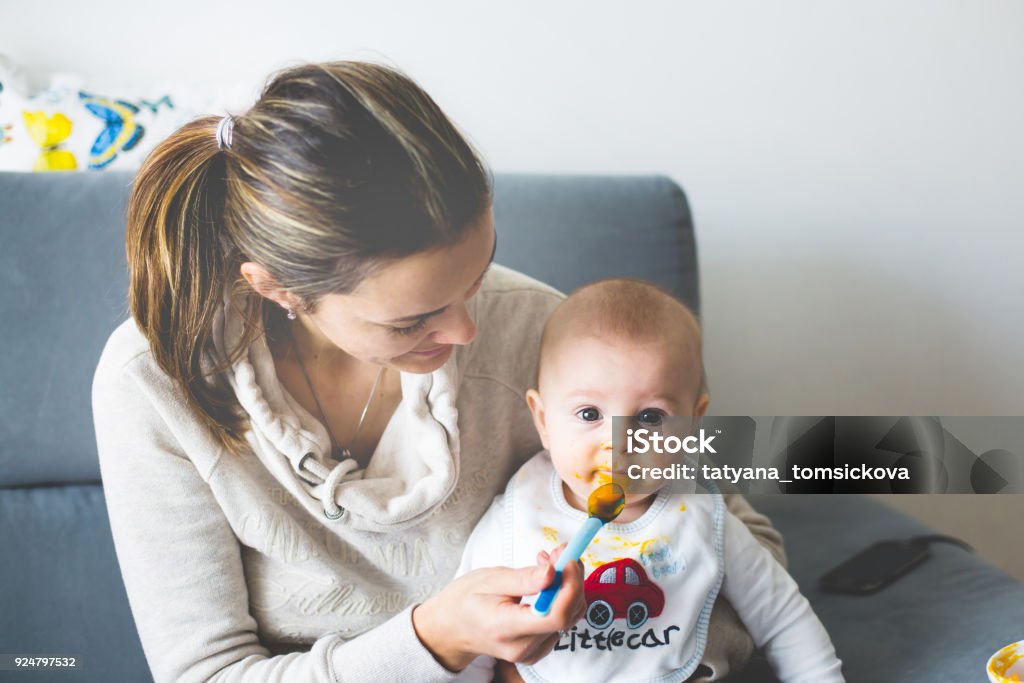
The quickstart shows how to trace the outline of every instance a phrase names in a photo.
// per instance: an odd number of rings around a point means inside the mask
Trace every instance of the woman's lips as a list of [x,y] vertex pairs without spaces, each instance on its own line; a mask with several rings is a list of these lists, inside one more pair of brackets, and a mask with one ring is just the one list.
[[451,345],[442,345],[433,349],[425,351],[411,351],[408,353],[421,358],[431,358],[439,356],[450,348]]

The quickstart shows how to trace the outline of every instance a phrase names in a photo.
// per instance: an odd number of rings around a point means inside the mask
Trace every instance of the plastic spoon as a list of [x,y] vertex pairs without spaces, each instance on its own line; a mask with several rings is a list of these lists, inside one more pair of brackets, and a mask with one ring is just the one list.
[[546,616],[562,583],[562,572],[568,563],[577,561],[591,541],[603,525],[615,519],[624,507],[625,495],[623,488],[614,482],[597,487],[588,497],[588,519],[573,537],[559,558],[555,566],[555,578],[549,586],[539,593],[532,607],[534,613],[540,616]]

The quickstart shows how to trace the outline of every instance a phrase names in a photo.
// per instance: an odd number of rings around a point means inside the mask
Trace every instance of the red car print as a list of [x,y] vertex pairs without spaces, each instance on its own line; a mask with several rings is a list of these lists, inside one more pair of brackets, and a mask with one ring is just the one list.
[[660,615],[664,607],[664,592],[647,575],[643,567],[636,560],[625,558],[601,565],[591,572],[584,582],[585,597],[587,602],[586,619],[589,625],[598,630],[608,627],[614,619],[625,618],[628,627],[632,629],[640,628],[650,617]]

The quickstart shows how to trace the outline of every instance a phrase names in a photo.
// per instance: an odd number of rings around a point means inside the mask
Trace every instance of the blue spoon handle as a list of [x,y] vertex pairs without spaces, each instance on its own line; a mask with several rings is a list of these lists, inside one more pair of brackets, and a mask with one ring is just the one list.
[[555,565],[555,578],[549,586],[539,593],[533,604],[533,612],[541,617],[548,614],[562,582],[562,572],[567,564],[578,560],[593,538],[604,524],[598,517],[589,517],[572,539],[560,556]]

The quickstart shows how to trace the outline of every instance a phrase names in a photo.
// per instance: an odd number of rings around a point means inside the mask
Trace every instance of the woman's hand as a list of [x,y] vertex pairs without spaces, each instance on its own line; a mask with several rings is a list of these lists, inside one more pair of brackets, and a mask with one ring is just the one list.
[[412,617],[417,635],[443,666],[453,671],[462,671],[477,655],[486,655],[512,662],[534,663],[548,653],[557,642],[561,630],[567,629],[581,619],[585,610],[581,565],[577,562],[570,563],[563,571],[562,584],[549,613],[542,617],[533,613],[530,606],[520,604],[520,597],[537,594],[551,583],[555,574],[553,566],[564,547],[564,543],[550,555],[544,552],[538,553],[538,566],[518,569],[500,567],[475,570],[453,581],[440,592],[415,608]]

